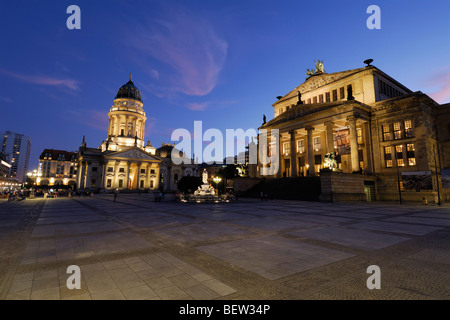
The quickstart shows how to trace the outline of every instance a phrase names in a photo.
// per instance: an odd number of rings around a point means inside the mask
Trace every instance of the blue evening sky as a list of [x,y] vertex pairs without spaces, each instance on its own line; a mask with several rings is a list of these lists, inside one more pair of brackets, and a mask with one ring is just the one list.
[[[0,10],[0,34],[2,47],[0,51],[0,131],[8,130],[32,136],[32,152],[29,169],[37,168],[38,157],[44,148],[50,148],[77,151],[84,134],[89,147],[98,147],[107,134],[108,113],[119,87],[128,81],[130,71],[136,86],[141,90],[147,117],[146,136],[156,148],[169,141],[173,129],[184,128],[193,132],[194,121],[203,120],[203,129],[255,129],[261,125],[263,114],[272,119],[275,96],[284,95],[304,81],[306,68],[314,68],[314,59],[323,59],[326,72],[330,73],[364,66],[363,60],[373,58],[373,64],[414,91],[422,91],[441,103],[450,103],[450,46],[449,1],[389,0],[294,1],[282,0],[171,0],[149,1],[101,0],[80,1],[17,0],[4,2]],[[81,30],[68,30],[66,8],[73,3],[81,8]],[[368,6],[373,4],[381,7],[381,30],[369,30],[366,25]]]

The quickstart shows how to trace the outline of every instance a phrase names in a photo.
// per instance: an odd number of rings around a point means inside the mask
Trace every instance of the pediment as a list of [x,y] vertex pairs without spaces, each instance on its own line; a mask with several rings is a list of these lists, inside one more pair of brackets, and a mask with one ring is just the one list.
[[125,159],[136,160],[140,160],[161,161],[160,159],[144,151],[137,148],[131,148],[131,149],[124,151],[119,151],[111,153],[105,156],[105,158],[109,159],[114,158]]

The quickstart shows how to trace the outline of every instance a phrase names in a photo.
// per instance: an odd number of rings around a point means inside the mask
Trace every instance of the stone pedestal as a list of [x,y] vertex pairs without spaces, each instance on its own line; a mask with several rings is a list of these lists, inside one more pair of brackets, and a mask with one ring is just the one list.
[[321,185],[321,193],[319,197],[319,201],[338,202],[361,201],[368,201],[364,190],[364,176],[357,174],[349,174],[338,172],[327,172],[323,171],[320,173]]

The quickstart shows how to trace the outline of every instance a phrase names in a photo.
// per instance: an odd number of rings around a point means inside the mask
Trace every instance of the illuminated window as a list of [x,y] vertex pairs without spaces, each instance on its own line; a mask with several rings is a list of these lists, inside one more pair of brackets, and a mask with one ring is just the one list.
[[405,133],[405,137],[407,138],[411,138],[413,136],[412,133],[412,121],[410,120],[406,120],[405,122],[404,120]]
[[285,142],[284,144],[283,142],[283,154],[288,155],[290,152],[290,144],[289,142]]
[[416,165],[415,152],[415,148],[414,144],[407,144],[407,153],[408,165],[410,166],[414,166]]
[[314,149],[315,151],[319,151],[321,148],[321,140],[319,136],[313,138],[313,143]]
[[304,140],[302,139],[300,140],[298,140],[297,143],[297,152],[300,153],[304,153],[305,151]]
[[396,122],[393,124],[394,134],[394,139],[401,139],[402,137],[401,124],[400,122]]
[[392,157],[392,147],[388,146],[386,147],[384,147],[384,151],[385,163],[387,168],[391,168],[393,166]]
[[364,144],[363,143],[362,128],[357,128],[357,143],[360,145]]
[[394,147],[396,148],[395,149],[397,161],[397,165],[398,167],[402,167],[406,165],[405,164],[403,157],[403,145],[398,145]]
[[392,140],[392,135],[390,131],[390,126],[387,124],[382,126],[383,134],[383,139],[384,141],[388,141]]

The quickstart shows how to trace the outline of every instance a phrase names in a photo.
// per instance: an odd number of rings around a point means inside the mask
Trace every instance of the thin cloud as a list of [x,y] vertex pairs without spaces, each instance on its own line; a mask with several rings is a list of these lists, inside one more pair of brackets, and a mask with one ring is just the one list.
[[109,120],[105,113],[100,111],[92,110],[88,110],[67,110],[66,112],[70,119],[80,124],[91,128],[100,131],[105,132],[105,136],[108,130]]
[[429,94],[433,99],[439,103],[443,103],[450,102],[450,66],[446,66],[448,67],[443,68],[439,71],[434,73],[427,79],[426,83],[429,87],[433,87],[435,91]]
[[203,102],[201,103],[189,103],[187,107],[188,107],[189,110],[196,111],[204,111],[210,104],[210,102]]
[[7,97],[0,96],[0,101],[7,103],[12,103],[13,101],[11,98]]
[[22,81],[28,83],[46,86],[52,86],[59,87],[63,89],[68,89],[74,91],[78,91],[79,89],[78,81],[71,79],[64,79],[52,77],[44,76],[28,75],[11,72],[6,70],[0,69],[0,73]]
[[[139,30],[126,40],[137,49],[135,53],[139,54],[141,59],[145,60],[149,56],[163,63],[171,68],[170,75],[165,74],[165,78],[160,80],[166,81],[171,90],[193,96],[203,96],[209,94],[216,86],[227,56],[228,43],[217,35],[208,21],[191,13],[186,9],[177,12],[172,9],[162,14],[160,20],[149,19],[147,28]],[[155,69],[159,79],[163,73]]]

